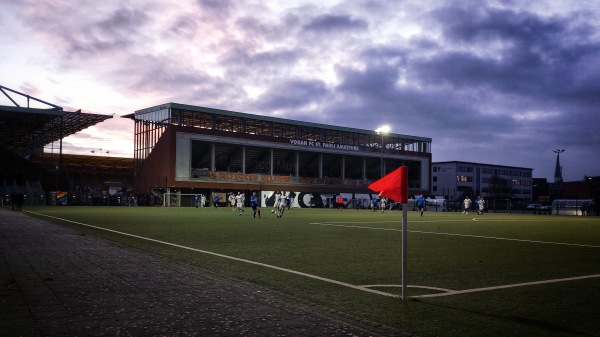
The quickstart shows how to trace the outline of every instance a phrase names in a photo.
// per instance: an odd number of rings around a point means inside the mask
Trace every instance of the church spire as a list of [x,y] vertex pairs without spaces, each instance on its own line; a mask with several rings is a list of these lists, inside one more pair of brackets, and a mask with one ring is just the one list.
[[554,182],[557,183],[562,183],[563,181],[562,172],[562,168],[560,164],[560,153],[564,152],[566,150],[562,149],[556,149],[558,150],[554,150],[554,151],[557,155],[555,170],[554,177]]

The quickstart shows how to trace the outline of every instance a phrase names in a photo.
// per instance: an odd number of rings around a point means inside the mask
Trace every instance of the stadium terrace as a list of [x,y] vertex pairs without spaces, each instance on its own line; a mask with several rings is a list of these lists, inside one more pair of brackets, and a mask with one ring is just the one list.
[[[168,103],[136,111],[123,117],[132,119],[135,123],[134,152],[134,190],[138,193],[160,194],[165,193],[214,195],[221,192],[224,197],[233,192],[251,193],[258,190],[263,198],[268,197],[273,191],[287,191],[301,199],[301,195],[310,195],[312,200],[321,200],[316,196],[346,194],[350,197],[372,193],[368,188],[369,184],[400,166],[407,166],[409,170],[409,194],[430,193],[431,138],[404,135],[395,133],[381,134],[376,131],[313,123],[175,103]],[[319,202],[300,202],[296,205],[300,207],[321,206]]]

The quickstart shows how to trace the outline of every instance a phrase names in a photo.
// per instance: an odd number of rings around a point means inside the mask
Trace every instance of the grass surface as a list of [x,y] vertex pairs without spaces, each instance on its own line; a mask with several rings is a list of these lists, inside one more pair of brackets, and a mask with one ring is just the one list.
[[[226,208],[79,207],[27,207],[29,214],[133,247],[153,252],[230,277],[254,283],[352,315],[421,336],[600,336],[600,323],[597,318],[600,307],[600,225],[600,218],[567,216],[492,214],[466,216],[459,213],[427,212],[423,218],[416,212],[408,212],[408,295],[413,297],[406,301],[292,273],[299,272],[352,285],[373,285],[373,289],[394,295],[399,295],[401,279],[401,212],[391,211],[386,213],[354,210],[296,209],[286,212],[281,219],[263,209],[262,219],[253,219],[249,207],[242,216]],[[447,296],[418,298],[413,296],[441,293],[431,287],[457,291],[579,277],[591,275],[596,277],[464,293]],[[87,226],[83,224],[162,241],[184,247],[176,247]],[[285,271],[247,262],[252,261],[289,270]],[[228,256],[249,261],[232,260]]]

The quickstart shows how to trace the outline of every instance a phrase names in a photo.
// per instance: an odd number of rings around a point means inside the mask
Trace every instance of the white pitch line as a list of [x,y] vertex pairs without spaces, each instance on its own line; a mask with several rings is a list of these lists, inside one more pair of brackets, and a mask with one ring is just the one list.
[[236,257],[208,251],[180,245],[163,241],[127,233],[100,227],[79,222],[52,216],[29,211],[24,211],[26,212],[75,224],[127,236],[149,241],[178,248],[184,249],[210,255],[237,261],[255,265],[272,269],[298,275],[317,280],[330,283],[358,290],[389,297],[399,298],[400,296],[376,290],[361,286],[358,286],[343,282],[319,276],[297,271],[276,266]]
[[596,274],[594,275],[590,275],[558,279],[555,279],[538,281],[521,283],[505,285],[490,287],[467,289],[463,290],[449,291],[444,293],[440,293],[423,295],[411,296],[417,298],[422,298],[439,297],[470,293],[486,291],[511,288],[534,285],[554,283],[572,281],[594,278],[599,278],[600,274]]
[[[600,248],[600,246],[596,245],[576,244],[572,243],[552,242],[543,241],[535,240],[530,240],[509,238],[499,237],[492,237],[479,235],[461,234],[442,232],[418,231],[412,230],[408,230],[408,232],[415,233],[426,234],[441,235],[454,236],[465,237],[478,238],[500,240],[533,243],[550,244],[557,245],[574,246],[581,247]],[[330,223],[309,223],[312,224],[324,226],[340,227],[353,228],[375,230],[390,231],[394,231],[401,232],[401,229],[389,228],[370,227],[366,226],[346,225]]]
[[[486,220],[491,220],[501,222],[538,222],[542,221],[547,222],[563,222],[565,219],[546,219],[536,219],[532,218],[528,219],[515,219],[495,218],[486,216],[484,217],[479,217],[470,219],[479,221]],[[400,223],[403,221],[400,219],[398,220],[367,221],[345,221],[327,222],[334,224],[360,224],[383,223]],[[432,219],[426,220],[426,218],[421,219],[417,219],[411,220],[411,222],[422,223],[429,223],[452,222],[463,222],[469,218],[451,219]],[[589,219],[576,219],[576,221],[581,222],[599,222],[598,218],[593,218]],[[317,222],[312,224],[318,224]]]
[[[453,290],[449,289],[434,287],[425,286],[411,285],[407,285],[408,288],[419,288],[424,289],[435,290],[445,292],[453,292]],[[384,288],[382,287],[399,288],[403,286],[399,284],[383,284],[379,285],[375,284],[376,285],[362,285],[362,287],[375,288]]]

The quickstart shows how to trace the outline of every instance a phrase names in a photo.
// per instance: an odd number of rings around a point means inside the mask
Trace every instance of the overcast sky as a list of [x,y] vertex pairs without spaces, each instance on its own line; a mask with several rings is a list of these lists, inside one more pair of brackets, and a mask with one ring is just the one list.
[[[398,1],[359,0],[333,1],[324,0],[266,1],[226,0],[155,0],[133,1],[4,0],[0,1],[0,84],[74,111],[111,115],[116,117],[65,139],[64,152],[85,154],[102,149],[103,155],[133,157],[133,121],[119,117],[153,105],[172,102],[371,130],[387,123],[395,133],[433,138],[433,161],[464,161],[532,168],[534,177],[553,179],[556,156],[553,150],[566,149],[560,156],[566,182],[600,174],[600,0],[453,1],[421,0]],[[0,105],[13,105],[2,95]]]

